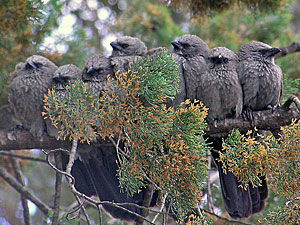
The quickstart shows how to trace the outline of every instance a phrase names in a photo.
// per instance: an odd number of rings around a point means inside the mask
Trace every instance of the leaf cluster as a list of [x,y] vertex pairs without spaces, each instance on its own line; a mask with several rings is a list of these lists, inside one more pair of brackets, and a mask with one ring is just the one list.
[[44,111],[42,114],[45,119],[50,119],[52,124],[59,130],[59,137],[63,137],[64,141],[67,137],[71,140],[78,140],[82,142],[86,141],[88,143],[96,138],[96,134],[92,126],[94,126],[98,118],[98,110],[100,106],[99,100],[92,95],[88,94],[85,84],[80,80],[73,84],[66,87],[65,93],[55,92],[54,89],[48,90],[48,94],[44,98]]
[[261,181],[259,177],[262,176],[267,175],[274,191],[283,195],[293,197],[300,195],[300,168],[299,164],[300,156],[299,136],[300,128],[300,124],[294,122],[289,126],[282,129],[281,140],[276,140],[273,136],[269,135],[261,136],[257,134],[253,136],[250,131],[245,135],[240,134],[237,130],[232,131],[228,138],[223,143],[223,150],[225,151],[220,153],[220,160],[223,164],[224,171],[228,170],[236,175],[239,181],[241,181],[244,188],[247,188],[248,184],[251,183],[255,186],[260,185]]
[[259,221],[260,224],[285,225],[295,224],[299,224],[300,218],[300,203],[299,196],[297,199],[293,199],[287,202],[286,203],[283,207],[277,207],[275,211],[270,212],[266,217]]

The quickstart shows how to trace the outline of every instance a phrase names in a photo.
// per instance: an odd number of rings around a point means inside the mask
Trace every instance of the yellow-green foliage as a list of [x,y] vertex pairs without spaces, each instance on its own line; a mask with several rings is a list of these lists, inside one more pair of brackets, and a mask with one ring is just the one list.
[[223,153],[220,152],[220,159],[223,163],[224,172],[229,171],[236,175],[239,181],[242,182],[242,187],[247,188],[250,182],[255,186],[260,185],[261,181],[259,177],[260,176],[268,174],[270,170],[269,164],[270,165],[274,163],[275,157],[274,153],[276,149],[270,144],[273,137],[269,136],[264,139],[261,136],[261,140],[257,140],[251,136],[252,132],[250,131],[245,135],[240,134],[239,130],[233,130],[229,136],[223,143]]
[[260,224],[273,225],[295,225],[300,224],[300,199],[299,197],[286,202],[285,206],[281,207],[277,207],[276,211],[274,211],[268,214],[264,219],[260,220]]
[[271,166],[270,180],[272,184],[274,191],[290,198],[300,196],[300,122],[290,124],[290,126],[282,128],[283,134],[276,150],[275,161]]
[[259,185],[261,181],[260,181],[259,176],[266,175],[269,179],[272,188],[275,192],[290,198],[295,197],[300,195],[300,167],[299,163],[300,159],[300,125],[299,122],[281,129],[283,133],[280,140],[277,140],[272,136],[259,137],[257,141],[253,136],[252,138],[249,131],[247,135],[241,135],[236,129],[232,132],[223,144],[224,153],[220,153],[220,159],[223,163],[223,169],[234,173],[242,183],[244,188],[247,188],[249,182],[255,185]]
[[91,95],[88,95],[85,85],[82,81],[77,81],[70,86],[66,86],[66,93],[58,95],[53,89],[51,90],[49,89],[47,94],[44,99],[44,112],[42,113],[45,119],[49,118],[54,126],[59,129],[59,136],[64,138],[64,141],[67,137],[71,140],[75,139],[84,142],[85,141],[89,143],[92,140],[96,138],[96,132],[90,127],[95,125],[97,121],[98,117],[98,112],[100,107],[99,100]]

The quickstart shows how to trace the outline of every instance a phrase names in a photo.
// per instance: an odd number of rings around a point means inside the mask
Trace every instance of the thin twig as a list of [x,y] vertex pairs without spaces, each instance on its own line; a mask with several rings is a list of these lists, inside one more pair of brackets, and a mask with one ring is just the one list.
[[[76,139],[75,138],[72,142],[72,147],[69,156],[69,160],[66,169],[66,173],[70,175],[71,175],[71,170],[75,160],[78,143],[78,140]],[[70,178],[70,176],[66,176],[68,183],[79,205],[82,205],[81,208],[86,218],[88,224],[90,225],[91,223],[89,217],[85,208],[82,204],[82,203],[79,197],[76,193],[73,192],[73,190],[76,190],[75,185],[75,180]]]
[[[12,163],[15,174],[15,176],[18,182],[23,186],[25,186],[24,178],[22,173],[19,161],[16,160],[16,158],[14,158],[11,156],[10,155],[10,159]],[[30,218],[29,209],[28,205],[27,200],[23,194],[21,194],[21,200],[23,209],[24,223],[26,225],[30,225]]]
[[209,150],[208,152],[208,162],[207,179],[207,186],[208,188],[207,193],[207,197],[208,207],[211,212],[214,212],[214,208],[212,196],[211,189],[211,184],[210,180],[211,174],[210,175],[211,163],[212,163],[210,153],[209,155]]
[[30,200],[42,211],[45,216],[48,216],[48,214],[51,209],[49,206],[44,203],[39,199],[25,187],[22,185],[11,175],[3,168],[0,165],[0,176],[8,183],[18,192],[24,196],[25,198]]
[[0,151],[0,155],[4,155],[13,157],[18,158],[25,160],[36,161],[46,163],[48,162],[44,159],[43,159],[36,157],[28,156],[24,155],[16,154],[10,152],[4,151]]
[[[55,192],[54,199],[53,215],[52,220],[52,225],[57,225],[59,220],[60,202],[61,195],[62,181],[62,174],[58,172],[56,172]],[[62,165],[61,152],[57,152],[54,154],[55,156],[56,167],[61,170],[62,170]]]
[[207,210],[203,209],[201,209],[203,212],[204,210],[204,212],[216,217],[217,218],[228,222],[238,224],[249,225],[253,225],[252,223],[248,223],[234,220],[231,220],[227,218],[220,216]]
[[156,219],[158,218],[159,214],[164,213],[162,212],[163,210],[165,205],[166,199],[168,195],[168,193],[167,193],[163,196],[162,200],[162,204],[159,211],[161,213],[156,213],[156,214],[153,219],[152,222],[153,223],[155,223]]

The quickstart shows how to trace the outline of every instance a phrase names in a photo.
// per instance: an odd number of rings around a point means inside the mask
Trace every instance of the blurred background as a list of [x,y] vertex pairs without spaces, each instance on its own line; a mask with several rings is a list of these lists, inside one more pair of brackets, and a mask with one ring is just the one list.
[[[177,37],[187,33],[195,34],[202,38],[210,47],[224,46],[234,51],[238,50],[241,45],[252,40],[262,41],[274,47],[283,47],[300,40],[300,0],[236,1],[191,1],[127,0],[69,0],[65,1],[55,0],[1,0],[0,8],[0,106],[8,103],[8,91],[7,87],[11,79],[9,74],[14,70],[16,64],[34,54],[41,54],[55,62],[58,66],[70,63],[77,65],[81,68],[89,55],[98,53],[109,57],[112,50],[109,44],[118,36],[125,35],[137,37],[144,41],[149,49],[159,46],[164,46],[171,49],[171,41]],[[55,173],[46,163],[31,162],[22,164],[28,188],[45,202],[52,202],[54,193]],[[0,224],[22,224],[22,207],[18,193],[1,181],[0,198]],[[300,54],[296,53],[280,58],[276,62],[282,69],[284,73],[284,101],[291,93],[299,92],[300,64]],[[213,198],[216,213],[221,215],[225,212],[222,205],[221,194],[218,189],[217,179],[213,186]],[[30,203],[30,211],[33,224],[48,223],[43,220],[43,215],[36,209],[34,205]],[[282,199],[270,192],[264,215],[276,207]],[[63,188],[62,204],[66,207],[75,202],[67,188]],[[121,222],[111,220],[108,216],[104,216],[104,224],[124,224]],[[8,168],[9,162],[1,155],[1,164]],[[256,223],[260,215],[256,215],[247,220]],[[42,156],[39,150],[30,152],[36,156]],[[90,211],[97,219],[97,211],[91,207]],[[203,208],[207,207],[204,195]]]

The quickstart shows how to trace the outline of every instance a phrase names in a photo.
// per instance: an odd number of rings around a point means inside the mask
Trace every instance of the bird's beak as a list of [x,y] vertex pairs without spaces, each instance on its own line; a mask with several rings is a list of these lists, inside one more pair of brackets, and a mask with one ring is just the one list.
[[119,43],[115,41],[111,42],[110,45],[111,45],[113,49],[120,50],[122,50],[123,49]]
[[281,53],[281,50],[277,48],[272,48],[268,50],[266,54],[267,57],[272,57],[279,53],[280,51]]
[[87,70],[87,74],[91,76],[95,75],[96,74],[96,70],[92,67],[91,67]]
[[37,69],[37,67],[35,63],[31,60],[28,60],[26,63],[25,67],[28,69],[32,68],[33,69]]
[[183,48],[182,44],[180,42],[176,41],[172,41],[171,44],[173,45],[174,49],[177,49],[182,50]]

